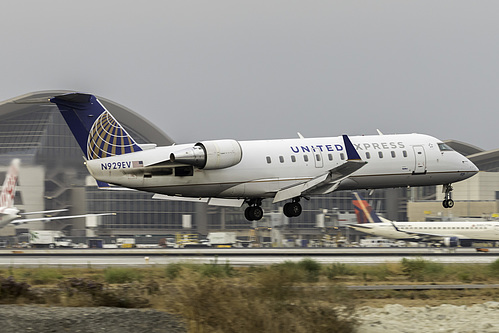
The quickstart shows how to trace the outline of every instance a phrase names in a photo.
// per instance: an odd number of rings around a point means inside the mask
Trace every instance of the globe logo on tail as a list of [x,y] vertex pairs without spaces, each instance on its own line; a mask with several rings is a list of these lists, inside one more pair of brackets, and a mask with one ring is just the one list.
[[141,150],[125,130],[107,110],[101,114],[93,124],[89,132],[87,147],[87,158],[91,160],[129,153]]

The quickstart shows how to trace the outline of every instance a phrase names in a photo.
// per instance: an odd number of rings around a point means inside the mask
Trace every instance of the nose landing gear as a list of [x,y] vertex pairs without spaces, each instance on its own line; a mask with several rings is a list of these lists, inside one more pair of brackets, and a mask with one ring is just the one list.
[[453,189],[451,184],[446,184],[444,185],[443,186],[443,191],[445,191],[445,198],[442,203],[443,207],[446,208],[451,208],[454,206],[454,202],[451,197],[451,192]]

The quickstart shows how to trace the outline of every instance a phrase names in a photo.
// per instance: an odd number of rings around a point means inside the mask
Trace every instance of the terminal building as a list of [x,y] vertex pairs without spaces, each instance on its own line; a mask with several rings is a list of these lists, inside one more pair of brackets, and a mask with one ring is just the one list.
[[[283,237],[313,238],[331,231],[349,233],[349,228],[343,227],[349,223],[355,223],[350,191],[346,191],[315,197],[303,202],[303,213],[299,217],[290,219],[282,215],[282,205],[271,204],[271,200],[264,200],[263,208],[266,214],[260,222],[248,222],[244,217],[244,208],[226,208],[210,206],[200,203],[166,201],[152,199],[152,194],[138,191],[121,191],[99,190],[84,165],[81,150],[56,106],[48,102],[49,98],[70,91],[42,91],[25,94],[0,103],[0,162],[1,180],[13,158],[21,158],[21,167],[15,201],[16,207],[25,212],[64,208],[68,211],[59,214],[74,215],[78,214],[116,212],[116,216],[104,216],[59,220],[51,222],[33,222],[16,226],[10,225],[0,230],[0,236],[14,236],[28,230],[60,230],[72,237],[136,236],[141,235],[162,236],[180,233],[194,233],[205,235],[211,231],[235,231],[248,238],[257,229],[279,230]],[[463,182],[454,184],[453,198],[456,203],[454,208],[449,210],[442,207],[441,187],[383,189],[361,193],[371,201],[377,212],[389,219],[397,221],[456,218],[494,218],[499,211],[499,150],[485,151],[471,145],[451,140],[446,142],[449,146],[470,158],[483,172]],[[160,129],[136,112],[103,97],[98,98],[139,144],[152,143],[159,145],[171,145],[174,141]]]

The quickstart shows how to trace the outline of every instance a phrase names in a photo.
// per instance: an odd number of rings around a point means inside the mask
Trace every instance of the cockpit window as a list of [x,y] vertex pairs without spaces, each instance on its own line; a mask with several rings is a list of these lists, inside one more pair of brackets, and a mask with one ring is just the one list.
[[440,151],[453,151],[453,149],[451,147],[444,143],[438,143],[438,144]]

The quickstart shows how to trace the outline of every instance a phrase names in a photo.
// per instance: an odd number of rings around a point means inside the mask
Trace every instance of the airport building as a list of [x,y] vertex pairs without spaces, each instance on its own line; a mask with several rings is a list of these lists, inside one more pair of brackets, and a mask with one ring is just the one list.
[[[82,152],[56,106],[47,101],[52,97],[69,91],[41,91],[26,94],[0,103],[0,171],[5,171],[13,158],[21,158],[21,169],[15,201],[16,207],[27,212],[63,208],[68,210],[59,214],[72,215],[90,213],[117,212],[115,216],[90,217],[48,222],[33,222],[14,227],[10,226],[0,229],[0,236],[16,235],[27,230],[39,230],[46,229],[61,230],[71,237],[158,235],[170,235],[178,233],[197,233],[205,235],[210,231],[236,231],[250,238],[256,228],[273,229],[283,231],[284,237],[312,237],[355,221],[350,191],[336,192],[326,196],[312,197],[309,201],[303,200],[303,212],[299,217],[290,219],[282,215],[282,205],[273,205],[270,200],[264,200],[263,208],[266,214],[260,222],[248,222],[244,217],[244,208],[231,208],[208,206],[198,203],[154,200],[151,193],[132,191],[99,190],[83,164]],[[469,157],[484,172],[462,183],[454,184],[453,198],[456,202],[454,209],[446,210],[441,207],[440,188],[432,187],[375,190],[368,198],[376,210],[387,218],[398,221],[455,216],[492,216],[498,212],[499,188],[499,151],[486,151],[458,141],[446,141],[451,147]],[[161,145],[169,145],[174,142],[167,134],[136,112],[103,97],[98,98],[139,144],[154,143]]]

